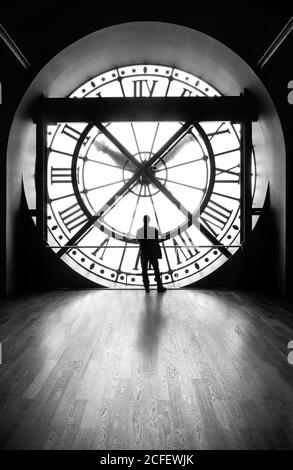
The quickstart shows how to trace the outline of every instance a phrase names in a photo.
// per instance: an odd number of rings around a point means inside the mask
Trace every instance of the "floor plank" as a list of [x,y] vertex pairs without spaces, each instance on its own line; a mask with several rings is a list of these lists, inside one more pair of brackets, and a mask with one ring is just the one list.
[[0,368],[0,449],[247,449],[293,449],[293,367],[288,364],[288,342],[293,339],[293,310],[285,301],[257,293],[220,290],[185,290],[171,290],[160,296],[153,290],[148,295],[138,290],[114,290],[54,291],[28,295],[0,301],[0,338],[2,345],[3,362]]

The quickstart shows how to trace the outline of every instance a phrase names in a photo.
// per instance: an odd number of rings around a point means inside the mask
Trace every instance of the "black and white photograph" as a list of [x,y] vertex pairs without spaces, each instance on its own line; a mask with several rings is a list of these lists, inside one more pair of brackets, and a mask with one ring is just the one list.
[[268,461],[293,448],[293,5],[289,2],[246,1],[164,2],[30,1],[2,0],[0,8],[0,459],[18,458],[20,463],[64,458],[74,463],[107,466],[135,468],[143,466],[195,467],[213,455],[214,463],[243,462],[248,455],[251,465],[261,450]]

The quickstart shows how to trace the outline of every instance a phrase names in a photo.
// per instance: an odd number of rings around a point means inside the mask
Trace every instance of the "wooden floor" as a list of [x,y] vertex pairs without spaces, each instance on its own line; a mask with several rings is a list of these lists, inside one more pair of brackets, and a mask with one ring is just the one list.
[[0,448],[5,449],[216,449],[293,449],[293,367],[288,364],[288,342],[293,339],[293,312],[287,307],[274,300],[255,294],[222,291],[194,290],[174,290],[159,295],[154,291],[147,295],[144,291],[128,290],[88,290],[48,292],[0,302],[1,313],[0,320],[3,363],[0,367]]

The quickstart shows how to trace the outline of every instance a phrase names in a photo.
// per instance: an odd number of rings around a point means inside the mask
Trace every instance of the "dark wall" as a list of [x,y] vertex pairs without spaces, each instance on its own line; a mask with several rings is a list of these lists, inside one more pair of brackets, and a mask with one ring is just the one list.
[[0,195],[0,218],[1,222],[0,227],[0,295],[5,294],[6,290],[6,200],[6,156],[8,136],[15,112],[20,101],[33,76],[32,73],[26,71],[11,53],[5,44],[0,39],[0,56],[1,60],[0,77],[2,92],[2,101],[0,105]]
[[292,244],[293,238],[293,165],[292,161],[293,155],[293,104],[289,105],[288,98],[289,91],[288,86],[289,81],[293,79],[293,36],[292,32],[290,36],[268,62],[260,71],[260,77],[270,93],[280,117],[285,139],[287,158],[287,172],[286,189],[287,193],[286,222],[287,261],[286,268],[286,292],[288,296],[293,297],[293,248]]
[[79,39],[92,32],[116,24],[135,21],[159,21],[172,23],[189,27],[205,33],[215,38],[232,49],[251,65],[255,64],[269,45],[281,30],[292,14],[293,8],[288,1],[247,0],[241,3],[233,0],[201,2],[187,1],[182,4],[175,2],[161,2],[150,0],[146,3],[138,2],[98,2],[85,0],[79,4],[64,0],[52,0],[48,3],[35,0],[28,0],[24,2],[17,0],[1,0],[0,7],[0,21],[13,38],[31,64],[34,70],[39,70],[53,57],[63,49]]

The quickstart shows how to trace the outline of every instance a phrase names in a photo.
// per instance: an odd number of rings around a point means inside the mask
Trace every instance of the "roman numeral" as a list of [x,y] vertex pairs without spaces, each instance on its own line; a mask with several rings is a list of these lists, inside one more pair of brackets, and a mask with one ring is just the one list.
[[[80,138],[81,133],[82,132],[74,128],[67,124],[66,124],[63,129],[61,133],[65,134],[67,136],[72,139],[76,141]],[[85,146],[87,143],[89,139],[89,136],[87,136],[84,140],[83,144],[81,145]]]
[[149,80],[143,79],[141,80],[135,80],[133,81],[134,93],[134,97],[138,97],[147,96],[152,97],[155,89],[155,87],[158,81],[156,80],[152,80],[152,82]]
[[140,256],[140,251],[138,248],[135,264],[133,270],[137,270],[140,268],[138,268]]
[[223,206],[217,202],[210,200],[206,207],[201,215],[201,219],[212,233],[216,236],[219,231],[223,230],[232,212],[232,211]]
[[[235,165],[235,166],[228,168],[229,169],[216,168],[216,175],[215,182],[218,183],[240,183],[240,173],[236,171],[232,171],[235,170],[237,168],[239,168],[239,165]],[[223,174],[223,173],[229,175],[235,176],[237,178],[231,179],[219,179],[218,177]]]
[[218,128],[215,132],[213,132],[207,133],[207,137],[208,136],[210,140],[214,137],[218,135],[224,134],[226,133],[230,134],[230,129],[221,129],[223,125],[225,125],[224,121]]
[[68,231],[70,231],[70,232],[76,228],[82,225],[84,225],[87,220],[87,217],[81,209],[77,202],[62,211],[59,211],[59,214],[62,220]]
[[185,88],[184,88],[181,94],[181,97],[187,96],[191,96],[192,92],[192,91]]
[[[197,248],[195,246],[191,238],[187,233],[178,235],[179,239],[180,239],[179,244],[176,239],[177,238],[172,239],[173,244],[174,246],[178,265],[194,256],[195,256],[200,253],[199,252]],[[184,249],[182,246],[179,245],[184,245],[185,247]],[[181,253],[181,257],[180,259],[180,255]],[[184,259],[182,257],[183,255]],[[190,247],[192,246],[193,248]]]
[[99,259],[103,260],[104,255],[107,248],[109,244],[110,237],[106,238],[104,240],[97,249],[92,252],[91,254],[96,257],[98,252],[102,249],[101,256],[99,256]]
[[71,178],[71,168],[56,168],[52,167],[50,177],[51,175],[51,184],[60,183],[69,183],[72,181]]

